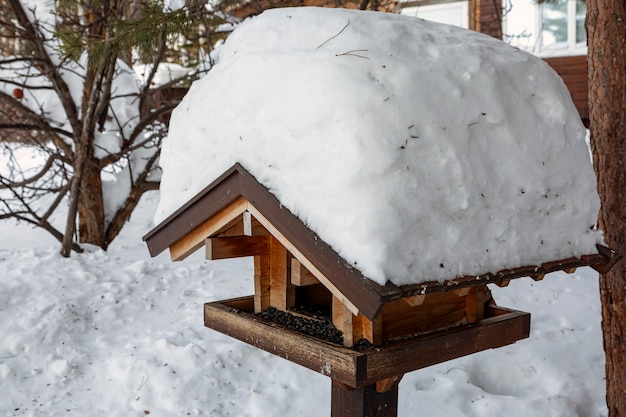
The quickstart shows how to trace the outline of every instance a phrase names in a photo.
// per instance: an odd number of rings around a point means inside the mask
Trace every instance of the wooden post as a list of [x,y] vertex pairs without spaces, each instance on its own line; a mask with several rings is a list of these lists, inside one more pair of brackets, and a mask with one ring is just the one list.
[[398,382],[401,376],[391,384],[385,384],[386,391],[382,392],[377,391],[377,383],[358,388],[349,387],[332,379],[331,410],[331,417],[397,417],[398,411]]

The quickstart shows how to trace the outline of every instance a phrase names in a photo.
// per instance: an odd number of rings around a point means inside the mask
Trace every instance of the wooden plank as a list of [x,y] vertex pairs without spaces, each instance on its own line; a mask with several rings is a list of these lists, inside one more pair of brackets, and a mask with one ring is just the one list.
[[461,326],[428,334],[386,345],[381,348],[361,352],[367,355],[367,377],[359,379],[357,383],[362,386],[391,377],[460,357],[488,349],[504,346],[528,337],[530,329],[530,314],[522,312],[515,312],[510,310],[505,313],[497,316],[484,319],[476,323]]
[[242,197],[236,199],[214,215],[198,225],[181,239],[177,241],[170,246],[170,256],[173,261],[183,260],[198,249],[204,244],[205,239],[228,224],[234,219],[243,213],[248,208],[248,202]]
[[270,235],[269,244],[269,263],[270,285],[270,306],[285,311],[295,306],[295,286],[291,283],[290,278],[288,256],[287,250],[277,239]]
[[270,307],[270,278],[269,256],[254,256],[254,311],[258,313]]
[[382,319],[382,340],[396,339],[460,324],[466,319],[466,307],[465,296],[455,291],[422,295],[423,299],[420,304],[411,305],[403,299],[388,302],[383,308],[381,313]]
[[597,245],[599,253],[605,260],[603,263],[596,264],[592,264],[589,260],[593,256],[586,256],[580,257],[584,260],[587,260],[589,265],[594,269],[601,274],[605,274],[622,258],[622,254],[618,253],[614,250],[610,248],[601,245]]
[[248,210],[244,211],[242,215],[243,229],[243,234],[247,236],[252,236],[253,234],[252,216],[250,212]]
[[300,286],[305,286],[318,284],[320,283],[315,276],[302,265],[298,259],[292,257],[291,262],[291,281],[293,285]]
[[[266,322],[252,315],[231,307],[233,300],[205,304],[205,326],[221,332],[251,345],[308,368],[352,387],[356,387],[356,377],[364,372],[363,365],[366,359],[362,354],[351,349],[329,343],[294,331],[273,323]],[[249,309],[253,304],[253,297],[247,297]],[[241,306],[241,299],[235,299],[236,306]]]
[[418,369],[487,349],[503,346],[527,337],[530,329],[530,314],[493,306],[486,310],[488,317],[478,322],[417,336],[400,341],[388,343],[381,347],[368,349],[358,352],[346,347],[326,342],[273,323],[266,322],[244,311],[253,309],[254,299],[250,297],[205,304],[205,325],[240,340],[318,372],[351,387],[362,387]]
[[420,295],[411,296],[402,298],[402,300],[408,304],[413,307],[418,306],[424,303],[426,299],[426,294],[418,294]]
[[[362,339],[365,339],[375,346],[382,346],[383,342],[383,319],[382,315],[377,316],[374,320],[370,320],[360,313],[353,322],[360,330],[360,334],[358,334],[358,338],[355,337],[355,343]],[[354,331],[355,335],[357,332],[355,329]]]
[[474,323],[484,318],[485,314],[485,304],[492,298],[490,290],[488,289],[486,285],[479,285],[471,288],[466,298],[466,318],[468,323]]
[[[346,338],[344,328],[344,305],[341,300],[334,296],[332,296],[332,301],[331,310],[332,320],[333,324],[339,331],[344,332],[344,345],[346,341]],[[351,339],[350,342],[347,346],[352,346]],[[349,328],[352,328],[351,321]]]
[[209,238],[205,240],[206,252],[206,259],[213,260],[225,259],[241,257],[256,256],[261,256],[268,255],[269,251],[269,240],[268,236],[235,236],[231,237]]

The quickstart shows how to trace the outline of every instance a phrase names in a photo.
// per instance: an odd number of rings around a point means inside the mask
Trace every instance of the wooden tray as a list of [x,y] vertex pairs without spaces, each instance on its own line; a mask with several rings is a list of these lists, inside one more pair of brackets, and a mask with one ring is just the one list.
[[213,329],[327,376],[350,387],[359,388],[418,369],[484,350],[507,345],[528,337],[530,329],[530,314],[500,307],[489,307],[485,312],[486,318],[475,323],[457,326],[388,343],[382,346],[359,351],[302,334],[283,326],[263,320],[248,312],[253,310],[253,296],[204,304],[204,325]]

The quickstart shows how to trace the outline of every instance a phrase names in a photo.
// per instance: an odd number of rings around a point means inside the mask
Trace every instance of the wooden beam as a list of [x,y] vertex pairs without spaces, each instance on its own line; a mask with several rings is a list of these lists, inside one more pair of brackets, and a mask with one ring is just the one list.
[[347,347],[352,347],[359,340],[355,338],[354,331],[354,317],[351,311],[345,306],[341,300],[334,296],[332,298],[332,318],[333,324],[343,335],[343,344]]
[[419,333],[423,333],[462,324],[466,318],[466,301],[462,291],[450,291],[443,293],[436,293],[423,295],[419,303],[414,302],[410,303],[404,299],[390,301],[383,306],[382,312],[383,340],[396,339]]
[[269,256],[254,256],[254,310],[256,314],[270,307],[270,281]]
[[248,209],[256,220],[260,222],[262,226],[266,228],[280,243],[286,247],[288,251],[302,263],[331,293],[342,301],[350,310],[355,315],[359,313],[358,309],[347,297],[343,295],[331,281],[327,278],[301,253],[299,249],[292,244],[281,232],[258,211],[252,204],[249,204]]
[[387,392],[393,389],[397,388],[397,386],[404,375],[400,375],[388,378],[376,382],[376,392],[380,393]]
[[235,218],[243,213],[248,208],[248,203],[244,198],[240,197],[228,205],[219,212],[196,227],[182,238],[169,247],[171,259],[175,261],[183,260],[198,249],[205,243],[205,239],[212,235],[225,226]]
[[252,236],[253,234],[252,217],[251,213],[247,210],[242,213],[243,227],[243,234],[247,236]]
[[300,286],[305,286],[318,284],[320,283],[315,276],[302,265],[298,259],[292,257],[291,262],[291,281],[293,285]]
[[530,277],[535,281],[540,281],[544,279],[545,275],[544,273],[539,273],[541,274],[534,275]]
[[276,238],[270,235],[269,248],[269,264],[270,286],[270,306],[283,311],[286,311],[295,305],[295,286],[291,283],[289,270],[290,268],[287,250]]
[[468,323],[474,323],[482,320],[485,316],[485,304],[492,298],[490,290],[488,289],[486,285],[479,285],[471,288],[466,298],[466,317]]
[[205,240],[206,250],[206,259],[213,260],[252,256],[261,256],[268,255],[269,251],[269,240],[268,236],[238,236],[232,237],[209,238]]
[[382,315],[378,315],[374,320],[370,320],[360,313],[353,322],[354,333],[355,337],[355,343],[362,339],[366,339],[373,345],[378,347],[383,345],[383,319]]

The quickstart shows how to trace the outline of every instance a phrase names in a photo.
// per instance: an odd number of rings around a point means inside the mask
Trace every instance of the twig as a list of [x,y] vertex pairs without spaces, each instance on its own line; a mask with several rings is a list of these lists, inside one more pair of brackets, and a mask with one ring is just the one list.
[[348,21],[344,27],[336,34],[319,45],[316,49],[319,49],[324,45],[329,42],[333,39],[340,35],[349,25],[350,24],[350,20],[348,20]]
[[336,54],[336,56],[353,56],[362,58],[367,59],[371,59],[368,57],[364,56],[354,53],[357,52],[366,52],[369,50],[367,49],[359,49],[355,50],[351,50],[340,54]]

